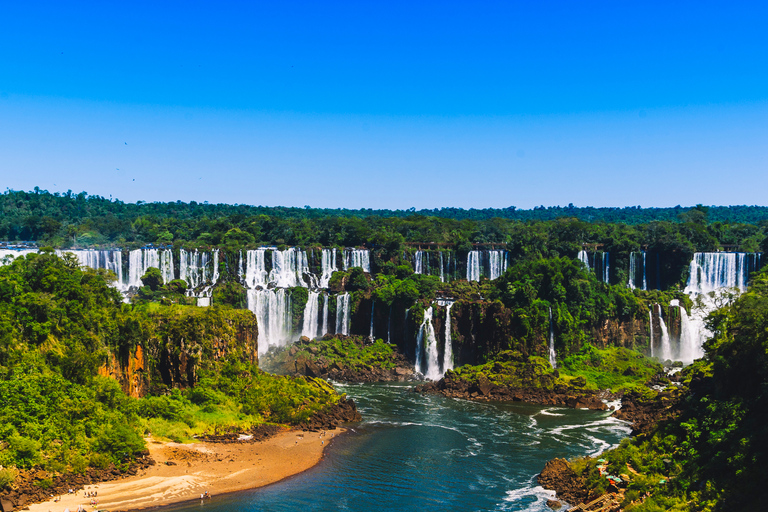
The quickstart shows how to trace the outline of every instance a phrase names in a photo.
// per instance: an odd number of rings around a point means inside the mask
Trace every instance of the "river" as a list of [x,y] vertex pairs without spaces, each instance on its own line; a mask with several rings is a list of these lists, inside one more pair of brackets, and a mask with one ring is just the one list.
[[238,511],[361,511],[386,510],[409,511],[548,511],[545,501],[555,495],[535,485],[535,476],[550,458],[593,455],[619,442],[630,430],[626,423],[609,417],[607,412],[551,408],[526,404],[480,403],[409,392],[410,384],[338,384],[337,388],[354,398],[364,419],[348,433],[334,439],[323,461],[311,470],[264,488],[217,497],[210,501],[168,508],[173,511],[233,512]]

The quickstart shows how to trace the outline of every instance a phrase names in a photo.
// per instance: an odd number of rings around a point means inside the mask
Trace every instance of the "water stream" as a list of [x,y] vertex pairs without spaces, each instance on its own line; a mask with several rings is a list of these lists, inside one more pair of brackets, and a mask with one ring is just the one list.
[[338,385],[356,401],[364,419],[347,434],[334,440],[323,461],[311,470],[264,488],[214,498],[205,504],[198,502],[168,509],[181,512],[203,509],[207,512],[261,511],[370,511],[387,510],[410,511],[547,511],[546,502],[554,493],[536,486],[535,476],[549,459],[597,453],[619,442],[629,431],[625,423],[608,417],[606,412],[552,408],[522,404],[480,403],[412,393],[402,384]]

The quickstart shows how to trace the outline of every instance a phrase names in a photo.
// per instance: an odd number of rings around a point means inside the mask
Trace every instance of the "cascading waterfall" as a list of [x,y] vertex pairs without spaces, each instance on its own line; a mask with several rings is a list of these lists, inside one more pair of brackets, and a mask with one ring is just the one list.
[[303,318],[302,335],[312,339],[319,338],[322,334],[317,331],[320,327],[319,314],[320,316],[319,305],[319,300],[320,292],[311,290],[308,293],[308,299],[304,309]]
[[60,257],[65,253],[71,253],[76,257],[80,265],[95,269],[106,269],[112,271],[118,277],[114,286],[123,291],[126,287],[123,282],[122,251],[118,250],[95,250],[89,249],[87,250],[56,250],[55,253]]
[[374,335],[374,312],[375,302],[373,299],[371,302],[371,309],[370,330],[370,334],[369,336],[371,341],[375,340]]
[[638,266],[638,254],[642,254],[642,290],[647,290],[646,273],[646,268],[645,264],[646,260],[646,253],[643,251],[639,253],[635,252],[630,252],[630,264],[628,285],[630,289],[636,289],[639,271]]
[[258,341],[258,354],[264,354],[270,347],[287,345],[291,339],[291,333],[288,327],[291,323],[291,305],[290,296],[286,289],[247,289],[247,296],[248,308],[256,315],[259,328]]
[[609,279],[610,257],[610,253],[604,251],[602,256],[603,268],[603,279],[602,279],[604,283],[609,283]]
[[579,251],[578,256],[578,260],[582,262],[585,267],[589,270],[591,270],[591,265],[589,264],[589,260],[587,251],[583,249]]
[[319,280],[319,284],[320,288],[327,288],[330,280],[334,271],[338,270],[337,263],[337,251],[334,247],[333,249],[322,249],[321,262],[321,276]]
[[654,356],[654,350],[653,345],[654,341],[653,324],[652,310],[653,309],[649,308],[649,329],[650,333],[649,337],[650,357],[653,358]]
[[701,348],[698,343],[697,334],[694,330],[685,308],[679,307],[681,318],[681,331],[679,345],[679,354],[678,359],[685,362],[691,362],[697,358],[702,357]]
[[284,288],[288,288],[300,286],[308,287],[303,278],[304,274],[309,274],[308,260],[306,252],[298,248],[293,247],[282,250],[272,249],[272,269],[269,274],[269,281],[275,283],[277,287]]
[[446,306],[445,336],[445,341],[443,358],[442,371],[443,374],[449,370],[454,368],[452,345],[452,332],[451,313],[451,309],[454,303],[450,301]]
[[[417,274],[429,274],[428,266],[428,262],[425,270],[424,260],[425,256],[425,251],[417,250],[414,255],[414,272]],[[427,263],[428,261],[428,255],[427,257]]]
[[661,359],[665,361],[672,358],[672,350],[671,343],[668,331],[662,315],[662,306],[657,304],[659,315],[659,320],[661,332]]
[[370,273],[370,255],[369,250],[365,249],[345,249],[344,270],[346,271],[351,268],[356,267],[361,267],[366,273]]
[[31,253],[36,253],[39,251],[36,249],[32,249],[26,248],[24,249],[0,249],[0,265],[4,265],[9,262],[16,258],[21,256],[25,256]]
[[644,251],[643,250],[642,255],[643,273],[642,288],[643,290],[647,290],[646,267],[646,252]]
[[679,357],[685,364],[703,356],[702,346],[705,340],[712,335],[705,326],[706,317],[728,298],[721,295],[733,292],[737,295],[746,290],[750,272],[760,268],[760,253],[743,253],[716,252],[712,253],[695,253],[689,265],[689,277],[685,291],[692,299],[694,303],[690,316],[681,309],[681,337],[679,347]]
[[552,368],[556,368],[556,353],[554,343],[554,333],[552,311],[550,306],[549,309],[549,362]]
[[322,326],[320,336],[322,336],[329,332],[328,327],[328,319],[330,314],[329,309],[329,295],[326,293],[324,294],[323,309]]
[[336,333],[339,334],[348,335],[350,330],[351,317],[350,304],[351,300],[349,292],[337,296],[336,323]]
[[416,370],[429,380],[438,380],[442,377],[439,366],[437,343],[434,328],[432,324],[433,308],[430,306],[424,313],[424,318],[420,327],[417,339],[416,356]]
[[455,253],[451,251],[440,251],[440,270],[441,282],[448,282],[453,281],[456,277],[456,264]]
[[246,262],[244,276],[244,283],[247,288],[253,289],[261,287],[264,288],[268,285],[268,274],[265,261],[266,250],[262,248],[263,249],[249,250],[246,253]]
[[173,264],[173,255],[171,249],[163,249],[145,248],[133,250],[129,252],[129,273],[127,285],[128,289],[132,287],[137,288],[142,286],[141,278],[146,272],[149,267],[154,267],[159,269],[163,277],[163,283],[166,284],[174,279]]
[[468,252],[467,259],[467,271],[466,275],[467,281],[479,281],[481,274],[481,251],[473,250]]
[[491,250],[488,252],[489,258],[489,278],[492,280],[499,278],[506,270],[507,266],[507,255],[506,251],[500,250]]
[[[211,289],[217,282],[219,275],[218,267],[219,251],[217,248],[212,253],[196,251],[188,252],[184,249],[180,249],[179,254],[179,278],[187,282],[188,296],[206,297],[210,296]],[[200,287],[205,287],[199,291]]]

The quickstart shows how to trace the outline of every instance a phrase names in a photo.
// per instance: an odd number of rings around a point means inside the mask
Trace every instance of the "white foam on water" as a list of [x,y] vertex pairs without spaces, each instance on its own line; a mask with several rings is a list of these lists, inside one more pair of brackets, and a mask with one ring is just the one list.
[[532,481],[528,486],[519,489],[506,491],[506,495],[503,499],[504,503],[498,504],[501,509],[507,509],[510,504],[521,505],[528,505],[524,509],[516,508],[516,510],[529,511],[534,511],[549,510],[546,506],[546,501],[556,499],[556,491],[544,489],[542,486],[534,485]]
[[553,416],[563,416],[563,414],[556,413],[550,412],[550,409],[543,409],[537,413],[538,415]]

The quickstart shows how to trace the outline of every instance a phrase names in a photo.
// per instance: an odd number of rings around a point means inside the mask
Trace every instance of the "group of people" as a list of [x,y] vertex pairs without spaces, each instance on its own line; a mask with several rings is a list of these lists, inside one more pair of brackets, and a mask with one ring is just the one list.
[[[94,507],[98,505],[98,498],[97,500],[98,492],[94,491],[89,492],[87,491],[83,493],[85,498],[91,498],[90,503],[91,506]],[[86,512],[86,508],[82,505],[78,505],[76,512]],[[77,491],[69,488],[68,494],[73,494],[77,495]],[[52,501],[57,502],[61,500],[61,496],[58,496]],[[69,508],[65,508],[64,512],[70,512]]]

